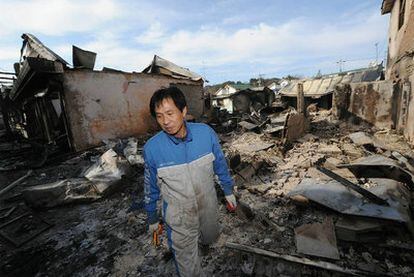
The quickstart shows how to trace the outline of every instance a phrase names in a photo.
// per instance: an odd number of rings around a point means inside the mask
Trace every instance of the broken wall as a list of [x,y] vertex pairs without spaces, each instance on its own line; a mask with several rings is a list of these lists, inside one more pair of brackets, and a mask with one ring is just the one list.
[[333,115],[338,119],[344,119],[352,115],[356,116],[373,125],[380,128],[386,128],[391,129],[396,128],[397,124],[399,121],[399,113],[400,109],[398,105],[397,105],[401,98],[401,94],[397,87],[390,81],[378,81],[376,82],[372,82],[356,83],[348,85],[340,85],[336,87],[333,96]]
[[221,109],[227,110],[229,113],[233,113],[233,99],[229,97],[222,97],[218,98],[212,99],[212,106],[217,107],[218,107]]
[[414,73],[412,73],[408,76],[408,80],[404,82],[398,84],[399,88],[401,92],[401,98],[399,103],[400,107],[400,120],[399,129],[411,144],[414,145],[414,93],[413,89],[414,79]]
[[[414,0],[406,0],[404,1],[394,1],[394,3],[391,11],[389,27],[389,36],[388,55],[386,77],[388,79],[393,79],[404,76],[412,75],[413,65],[414,37]],[[400,14],[401,6],[400,8],[401,3],[405,3],[404,19],[402,20]]]
[[379,82],[359,83],[351,84],[351,90],[349,106],[349,112],[378,127],[391,129],[395,127],[393,115],[396,111],[393,111],[393,104],[396,99],[394,92],[392,83],[388,81],[377,81]]
[[[397,116],[398,120],[396,128],[402,134],[409,140],[411,144],[414,144],[414,101],[413,96],[414,92],[412,88],[414,83],[414,0],[407,0],[403,1],[393,1],[391,10],[387,10],[385,13],[391,12],[390,18],[388,40],[389,38],[386,78],[395,84],[399,93],[399,97],[396,103],[398,110]],[[402,9],[401,3],[405,3],[404,9]]]
[[95,71],[89,70],[67,70],[64,74],[63,86],[65,106],[67,114],[69,128],[71,132],[73,149],[77,151],[101,144],[103,140],[126,137],[145,134],[157,130],[157,125],[149,111],[149,102],[151,97],[156,90],[173,85],[179,87],[183,92],[188,102],[190,114],[197,118],[202,115],[204,106],[202,97],[203,93],[202,82],[177,79],[171,77],[151,74]]
[[332,103],[332,115],[337,119],[343,119],[349,116],[348,108],[350,105],[350,96],[352,92],[351,86],[348,84],[341,84],[337,86],[336,86],[333,94]]

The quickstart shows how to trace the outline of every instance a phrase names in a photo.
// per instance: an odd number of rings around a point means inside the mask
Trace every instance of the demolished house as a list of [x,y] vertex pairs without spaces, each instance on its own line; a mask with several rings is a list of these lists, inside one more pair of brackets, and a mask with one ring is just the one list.
[[268,105],[273,102],[275,93],[275,83],[272,83],[270,88],[266,86],[252,86],[248,84],[226,84],[211,95],[211,106],[225,110],[230,113],[246,112],[250,106],[254,106],[256,110],[260,108]]
[[224,109],[231,113],[233,112],[233,104],[231,98],[231,96],[239,90],[248,87],[248,85],[241,85],[243,86],[241,89],[240,85],[235,86],[235,85],[226,84],[211,95],[211,104],[213,107],[217,107],[221,109]]
[[306,104],[306,106],[315,103],[320,107],[326,109],[330,109],[332,106],[332,102],[333,96],[336,86],[341,85],[348,85],[356,83],[376,81],[383,79],[383,66],[381,64],[370,68],[350,71],[337,74],[331,74],[327,76],[322,76],[319,78],[300,80],[293,80],[286,86],[279,91],[282,97],[282,101],[286,101],[292,106],[296,106],[297,84],[302,82]]
[[105,68],[101,71],[93,70],[96,54],[92,52],[82,50],[74,46],[73,51],[73,67],[43,44],[34,36],[30,34],[22,34],[23,42],[20,61],[16,66],[17,77],[11,90],[2,93],[3,113],[7,119],[6,123],[13,134],[22,136],[28,140],[45,145],[49,144],[61,145],[74,151],[78,151],[99,145],[105,140],[146,134],[154,131],[157,127],[149,112],[149,100],[155,90],[163,87],[176,86],[180,88],[189,100],[190,106],[189,113],[196,119],[204,113],[204,103],[202,99],[203,87],[203,81],[201,77],[194,73],[156,56],[150,66],[141,73],[129,73]]
[[[227,213],[224,197],[218,189],[219,221],[222,227],[220,238],[206,251],[200,248],[202,268],[208,276],[414,276],[413,203],[414,175],[414,155],[411,128],[410,56],[405,54],[399,61],[392,50],[385,80],[367,79],[353,75],[327,76],[317,80],[294,81],[290,94],[278,97],[263,90],[246,89],[232,93],[233,113],[224,113],[209,123],[218,133],[234,182],[238,206],[235,213]],[[52,164],[31,170],[0,171],[0,180],[6,185],[0,186],[0,276],[175,276],[174,263],[165,232],[160,235],[159,245],[154,247],[148,234],[144,201],[142,148],[149,136],[137,136],[124,139],[113,137],[101,146],[90,148],[57,160]],[[79,93],[97,85],[94,76],[115,90],[120,87],[137,110],[145,97],[132,99],[132,91],[145,93],[146,89],[138,90],[138,86],[155,87],[162,81],[198,87],[199,77],[192,74],[183,79],[181,69],[157,56],[143,73],[101,72],[88,69],[71,69],[63,65],[63,89],[66,83],[71,83],[71,90],[62,90],[64,101],[71,92],[77,98],[76,107],[86,103],[89,109],[99,107],[101,100]],[[406,15],[397,37],[405,37],[413,27],[413,1],[391,1],[383,0],[382,13],[392,12],[390,33],[399,15]],[[10,149],[13,144],[0,135],[0,152],[15,157]],[[87,116],[79,116],[79,127],[89,132],[86,123]],[[102,133],[96,124],[93,134]],[[405,12],[401,13],[401,3],[406,3]],[[73,78],[65,82],[65,73]],[[75,86],[75,74],[81,85]],[[120,123],[113,132],[124,128]],[[90,81],[82,86],[83,78]],[[94,56],[87,53],[89,62]],[[125,78],[136,83],[123,82]],[[41,95],[30,101],[46,97]],[[108,77],[114,85],[106,82]]]
[[246,84],[227,85],[227,84],[215,92],[211,98],[212,101],[213,113],[210,123],[214,126],[221,126],[225,129],[230,130],[238,125],[247,130],[257,130],[265,128],[269,128],[271,133],[277,132],[282,130],[286,115],[282,115],[283,119],[279,118],[271,122],[277,124],[271,127],[266,124],[270,122],[270,115],[277,117],[276,111],[281,112],[287,107],[286,103],[282,103],[276,100],[275,91],[266,86],[257,87]]

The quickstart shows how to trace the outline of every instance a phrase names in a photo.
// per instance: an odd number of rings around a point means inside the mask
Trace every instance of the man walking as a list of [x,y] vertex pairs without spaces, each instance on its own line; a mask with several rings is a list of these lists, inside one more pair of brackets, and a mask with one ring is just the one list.
[[218,213],[218,203],[214,183],[214,175],[217,175],[220,184],[230,208],[235,208],[237,204],[233,191],[233,181],[229,173],[228,167],[216,134],[208,125],[197,123],[188,123],[184,120],[187,113],[186,101],[182,92],[176,87],[169,87],[155,92],[150,101],[150,112],[156,119],[162,130],[148,141],[144,147],[145,173],[145,206],[148,216],[149,230],[151,234],[158,226],[157,200],[162,196],[162,212],[166,227],[169,245],[173,253],[178,274],[182,276],[200,276],[202,271],[198,254],[199,240],[204,244],[212,244],[219,236]]

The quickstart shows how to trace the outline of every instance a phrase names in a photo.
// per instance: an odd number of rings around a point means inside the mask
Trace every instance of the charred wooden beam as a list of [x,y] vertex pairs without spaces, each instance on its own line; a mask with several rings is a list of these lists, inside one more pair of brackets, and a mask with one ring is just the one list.
[[316,166],[317,169],[321,172],[345,186],[357,192],[372,202],[376,204],[385,206],[389,206],[388,202],[369,191],[353,183],[339,175],[327,169],[320,166]]
[[306,258],[297,257],[289,255],[277,253],[259,248],[249,246],[235,243],[227,242],[225,247],[232,249],[259,255],[283,260],[294,263],[305,265],[322,269],[354,276],[366,276],[369,272],[362,272],[357,270],[349,269],[339,266],[333,263],[322,261],[317,261]]

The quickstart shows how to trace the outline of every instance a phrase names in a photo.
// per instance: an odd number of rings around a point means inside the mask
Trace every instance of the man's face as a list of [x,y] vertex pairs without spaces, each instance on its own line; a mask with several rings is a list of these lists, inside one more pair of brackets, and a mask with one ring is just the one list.
[[178,138],[182,138],[186,136],[186,131],[184,123],[184,119],[186,115],[187,111],[187,107],[184,108],[182,112],[177,108],[174,102],[171,98],[166,98],[157,106],[155,107],[156,119],[161,128],[167,133],[174,136]]

